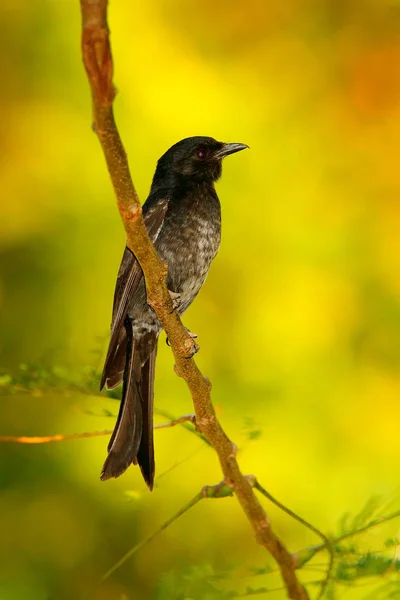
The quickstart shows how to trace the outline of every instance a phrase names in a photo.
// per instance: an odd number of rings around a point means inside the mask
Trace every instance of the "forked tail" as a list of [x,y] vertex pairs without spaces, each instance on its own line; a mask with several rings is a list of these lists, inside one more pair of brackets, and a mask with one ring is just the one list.
[[139,351],[135,346],[132,335],[132,322],[127,318],[125,322],[126,337],[127,341],[126,350],[126,359],[123,380],[122,398],[118,416],[108,447],[108,456],[104,464],[101,475],[102,480],[120,476],[131,464],[139,464],[143,476],[150,490],[153,488],[155,467],[154,458],[153,425],[153,406],[155,365],[157,349],[157,339],[152,345],[153,349],[146,362],[142,365]]

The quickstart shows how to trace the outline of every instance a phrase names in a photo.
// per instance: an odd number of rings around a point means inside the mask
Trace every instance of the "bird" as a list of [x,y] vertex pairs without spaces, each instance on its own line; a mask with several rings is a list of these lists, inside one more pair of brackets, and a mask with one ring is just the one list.
[[[222,160],[227,156],[249,147],[245,144],[220,142],[211,137],[196,136],[183,139],[170,147],[158,161],[148,197],[142,208],[143,219],[149,235],[161,259],[168,265],[167,286],[177,313],[181,316],[197,296],[208,274],[211,264],[219,249],[221,234],[221,207],[214,185],[222,174]],[[119,477],[132,464],[138,464],[149,490],[153,490],[155,470],[153,430],[153,406],[155,367],[158,340],[162,327],[153,309],[147,304],[145,282],[139,263],[130,249],[126,245],[116,282],[113,305],[110,340],[102,374],[100,388],[113,389],[122,382],[122,398],[116,423],[108,445],[108,454],[101,472],[101,480]]]

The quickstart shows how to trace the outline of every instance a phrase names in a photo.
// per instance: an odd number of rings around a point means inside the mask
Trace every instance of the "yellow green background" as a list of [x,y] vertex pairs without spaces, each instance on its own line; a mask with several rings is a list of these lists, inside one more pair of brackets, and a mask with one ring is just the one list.
[[[181,0],[112,1],[109,13],[118,94],[114,108],[140,198],[145,200],[157,159],[175,141],[191,135],[210,135],[223,141],[247,142],[251,149],[227,159],[218,189],[223,211],[223,244],[204,288],[183,322],[200,336],[199,366],[213,383],[213,398],[223,425],[238,447],[242,471],[255,474],[271,493],[326,532],[336,532],[337,522],[346,511],[357,512],[372,494],[396,500],[399,480],[400,434],[400,3],[396,0],[204,0],[198,3]],[[92,131],[89,90],[80,56],[80,17],[78,0],[17,0],[1,4],[0,247],[0,371],[19,380],[26,369],[53,373],[50,383],[28,392],[8,393],[7,376],[0,401],[0,435],[46,435],[110,429],[118,407],[116,400],[51,383],[63,379],[93,380],[93,370],[99,374],[106,347],[114,283],[124,245],[124,235],[98,141]],[[107,437],[35,446],[0,445],[0,600],[153,600],[209,600],[202,583],[214,573],[226,572],[220,587],[243,592],[247,586],[280,585],[275,575],[247,578],[248,570],[272,562],[258,545],[235,499],[205,500],[169,528],[93,592],[100,577],[133,545],[148,535],[206,485],[222,479],[214,452],[182,427],[156,432],[157,487],[151,495],[134,467],[118,480],[101,483],[98,476],[106,453]],[[174,376],[172,356],[162,337],[157,367],[156,406],[177,416],[192,411],[190,396],[183,382]],[[293,551],[319,541],[274,507],[266,505],[276,531]],[[369,587],[337,591],[350,600],[367,597]],[[191,592],[174,592],[186,579],[195,579]],[[380,539],[372,533],[366,546],[375,550]],[[390,533],[396,535],[400,523],[392,522]],[[258,597],[285,598],[283,592]]]

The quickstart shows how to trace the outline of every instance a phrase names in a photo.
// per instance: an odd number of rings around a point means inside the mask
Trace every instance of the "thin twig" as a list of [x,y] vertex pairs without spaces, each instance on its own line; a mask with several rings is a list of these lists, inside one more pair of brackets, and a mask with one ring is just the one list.
[[340,536],[333,541],[334,545],[344,540],[364,532],[372,528],[380,525],[386,522],[400,517],[400,509],[390,514],[385,516],[374,519],[364,526],[352,531],[353,532],[348,532]]
[[142,540],[122,556],[103,576],[100,581],[100,583],[104,582],[122,566],[128,560],[140,550],[149,543],[181,516],[184,514],[199,502],[203,497],[201,493],[198,493],[195,497],[173,516],[165,521],[156,531],[146,538]]
[[100,140],[117,200],[117,204],[126,232],[128,246],[137,258],[145,278],[148,303],[155,311],[167,335],[174,355],[176,373],[186,381],[192,396],[196,417],[197,426],[210,442],[217,453],[225,480],[232,488],[254,530],[257,541],[271,553],[280,567],[288,595],[292,600],[308,600],[309,596],[302,584],[298,581],[293,557],[272,530],[269,520],[250,485],[241,472],[237,463],[235,446],[228,438],[217,419],[210,395],[211,384],[202,374],[191,356],[194,343],[183,326],[173,306],[165,281],[167,267],[160,260],[149,237],[142,218],[141,206],[131,178],[126,154],[114,120],[113,105],[115,90],[113,83],[113,68],[107,19],[107,0],[80,0],[82,16],[82,56],[92,93],[93,127]]
[[187,414],[189,415],[184,415],[180,417],[176,418],[164,423],[154,425],[154,429],[157,429],[173,427],[179,424],[181,424],[189,422],[193,424],[195,423],[195,415],[191,414]]
[[[277,587],[273,588],[261,588],[247,591],[240,593],[235,594],[230,596],[232,598],[246,598],[259,595],[273,593],[285,590],[285,587]],[[317,580],[308,582],[308,585],[314,585],[321,584],[322,581]]]
[[[50,436],[0,436],[0,443],[41,444],[52,442],[67,441],[77,439],[96,437],[107,435],[111,435],[112,430],[102,430],[104,431],[85,432],[73,434],[58,434]],[[154,429],[168,428],[188,422],[194,423],[194,415],[185,415],[167,422],[154,425]]]
[[0,436],[0,443],[8,443],[31,444],[42,444],[52,442],[67,441],[77,439],[96,437],[100,436],[109,435],[112,433],[112,430],[102,430],[104,431],[87,432],[65,435],[58,434],[51,436]]
[[310,523],[295,513],[289,508],[284,505],[269,493],[258,481],[254,476],[247,476],[252,478],[254,488],[256,489],[274,504],[281,510],[310,530],[323,540],[323,545],[329,553],[329,561],[324,582],[322,584],[317,600],[320,600],[323,596],[331,575],[334,562],[334,552],[331,540],[320,530]]
[[[396,518],[400,518],[400,509],[388,515],[375,519],[364,526],[330,540],[330,543],[333,548],[339,543],[345,540],[365,532],[373,528]],[[318,553],[326,548],[326,543],[308,547],[296,552],[293,556],[297,563],[297,568],[301,568],[308,562]]]
[[[178,424],[183,428],[200,438],[203,442],[209,446],[211,446],[209,441],[199,429],[196,423],[196,419],[195,415],[187,415],[187,420],[182,417],[178,418]],[[155,411],[157,414],[166,418],[173,422],[176,422],[176,417],[169,412],[163,409],[160,409],[156,407]]]
[[201,500],[205,498],[221,498],[233,495],[233,491],[223,481],[219,484],[210,486],[204,486],[200,492],[180,510],[167,520],[152,534],[137,544],[121,557],[106,573],[101,579],[102,583],[114,573],[135,554],[150,542],[169,526],[173,523],[194,506]]

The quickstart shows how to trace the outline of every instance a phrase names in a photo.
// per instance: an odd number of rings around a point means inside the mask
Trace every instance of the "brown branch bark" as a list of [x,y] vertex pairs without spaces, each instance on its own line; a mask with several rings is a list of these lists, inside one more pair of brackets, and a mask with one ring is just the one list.
[[191,393],[195,411],[197,426],[210,442],[218,455],[225,481],[233,490],[255,533],[257,541],[267,549],[278,563],[289,597],[294,600],[308,600],[309,596],[297,578],[293,557],[273,532],[268,518],[247,480],[241,473],[236,457],[236,448],[226,435],[216,416],[210,397],[211,385],[207,378],[202,375],[193,358],[187,358],[191,352],[193,341],[188,335],[173,307],[165,282],[167,267],[160,260],[150,240],[142,219],[140,203],[132,181],[125,151],[114,120],[113,105],[115,90],[113,83],[113,68],[107,19],[108,0],[80,0],[82,16],[82,56],[92,93],[93,127],[100,140],[117,200],[118,207],[126,232],[128,245],[139,261],[145,277],[148,302],[154,309],[167,334],[173,352],[177,374],[185,380]]

